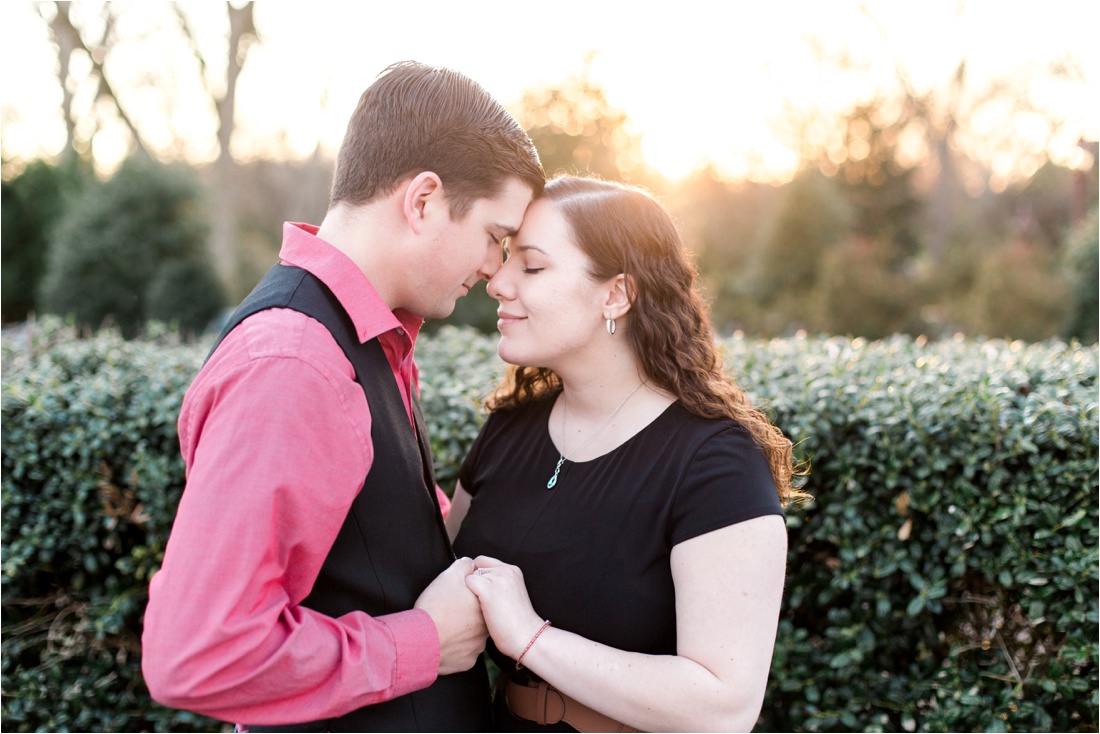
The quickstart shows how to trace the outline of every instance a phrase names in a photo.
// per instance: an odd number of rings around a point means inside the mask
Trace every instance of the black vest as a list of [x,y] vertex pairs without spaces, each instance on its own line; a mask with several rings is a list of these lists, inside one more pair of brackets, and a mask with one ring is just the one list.
[[[288,308],[306,314],[326,327],[349,359],[366,396],[371,415],[374,461],[310,592],[301,605],[334,618],[356,610],[376,616],[409,610],[425,587],[455,558],[443,522],[435,491],[434,469],[420,407],[414,393],[413,409],[418,436],[414,436],[392,369],[377,338],[361,345],[350,317],[329,289],[317,277],[298,267],[275,265],[233,314],[215,345],[248,316],[270,308]],[[490,698],[486,668],[480,660],[469,672],[439,677],[430,687],[392,700],[358,709],[339,718],[284,726],[249,725],[250,731],[487,731],[490,719]]]

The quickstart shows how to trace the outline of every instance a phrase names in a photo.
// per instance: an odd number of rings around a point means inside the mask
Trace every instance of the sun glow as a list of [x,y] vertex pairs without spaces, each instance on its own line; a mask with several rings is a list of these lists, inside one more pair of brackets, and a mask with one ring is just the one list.
[[[980,91],[995,80],[1025,82],[1026,70],[1070,63],[1070,76],[1026,88],[1028,102],[1063,120],[1055,135],[1019,115],[1006,125],[1005,111],[988,106],[969,115],[972,154],[983,155],[997,182],[1028,173],[1045,155],[1068,165],[1080,164],[1079,138],[1096,139],[1100,127],[1093,85],[1099,71],[1091,33],[1100,17],[1096,4],[1064,0],[1044,3],[1042,15],[1020,2],[927,2],[919,11],[892,2],[824,3],[794,0],[763,4],[682,1],[672,7],[624,12],[621,5],[562,0],[549,12],[493,0],[481,4],[475,21],[464,6],[426,0],[421,21],[411,30],[397,6],[317,0],[307,12],[290,3],[259,3],[255,10],[261,44],[251,49],[239,82],[234,155],[240,158],[293,158],[334,153],[359,94],[378,71],[395,60],[411,58],[457,68],[477,79],[506,104],[519,99],[527,88],[560,82],[591,58],[590,74],[641,137],[645,161],[674,181],[707,164],[729,179],[788,180],[801,164],[797,148],[776,129],[790,106],[835,115],[854,103],[869,101],[903,75],[917,94],[948,88],[956,63],[965,58],[968,84]],[[128,111],[152,148],[163,157],[206,163],[216,154],[214,110],[197,80],[195,57],[176,40],[165,46],[172,29],[166,2],[129,5],[130,24],[143,27],[144,39],[112,57],[108,70],[123,85],[155,81]],[[66,140],[56,76],[57,59],[44,23],[31,3],[0,4],[0,61],[3,65],[3,147],[5,163],[59,153]],[[131,149],[127,132],[109,108],[101,114],[93,151],[101,167],[110,168]],[[202,46],[214,59],[225,30],[224,10],[218,4],[191,4],[186,9],[207,33]]]

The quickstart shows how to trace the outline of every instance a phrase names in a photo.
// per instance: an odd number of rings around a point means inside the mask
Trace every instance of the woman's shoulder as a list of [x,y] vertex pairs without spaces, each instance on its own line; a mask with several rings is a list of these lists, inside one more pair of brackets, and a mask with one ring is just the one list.
[[737,446],[750,451],[760,451],[751,434],[741,423],[734,419],[726,417],[716,418],[704,417],[692,412],[681,401],[675,401],[666,412],[667,420],[665,429],[673,433],[677,441],[697,448],[707,443],[716,442]]
[[673,522],[669,529],[672,545],[706,532],[764,515],[783,513],[767,457],[748,429],[734,419],[700,417],[680,406],[682,423],[681,438],[682,450],[681,473],[673,494]]

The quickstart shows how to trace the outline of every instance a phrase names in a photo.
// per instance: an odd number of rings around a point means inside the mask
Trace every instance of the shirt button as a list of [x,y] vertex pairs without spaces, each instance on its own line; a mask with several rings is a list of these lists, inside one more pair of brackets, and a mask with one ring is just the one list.
[[400,327],[399,327],[395,329],[397,336],[403,336],[405,333],[404,329]]

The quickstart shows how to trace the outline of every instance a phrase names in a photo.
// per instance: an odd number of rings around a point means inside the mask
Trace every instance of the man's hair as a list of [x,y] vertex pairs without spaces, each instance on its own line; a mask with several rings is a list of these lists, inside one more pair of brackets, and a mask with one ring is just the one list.
[[531,187],[535,196],[540,195],[546,178],[533,143],[515,119],[481,85],[454,70],[408,61],[391,65],[365,90],[351,118],[338,155],[329,206],[344,202],[357,206],[393,192],[402,180],[428,170],[437,174],[442,180],[452,219],[462,219],[476,200],[498,196],[509,178],[516,178]]

